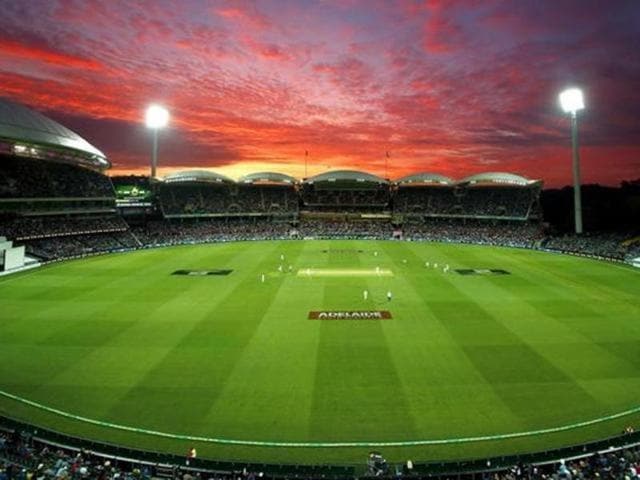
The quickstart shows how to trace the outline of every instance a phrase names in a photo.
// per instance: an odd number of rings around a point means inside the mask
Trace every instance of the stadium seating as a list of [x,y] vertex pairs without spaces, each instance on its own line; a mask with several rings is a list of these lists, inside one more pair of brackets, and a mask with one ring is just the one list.
[[[353,466],[309,466],[231,463],[197,459],[187,464],[186,459],[175,455],[161,455],[93,443],[91,451],[65,444],[63,436],[48,431],[32,433],[28,426],[12,421],[5,421],[15,426],[0,428],[0,478],[9,480],[18,479],[65,479],[144,480],[154,478],[164,478],[174,480],[200,479],[233,480],[246,480],[279,478],[316,479],[373,478],[369,475],[357,475]],[[601,479],[629,480],[638,478],[640,455],[637,432],[627,426],[621,436],[587,445],[570,447],[565,450],[498,458],[479,461],[417,464],[410,462],[395,466],[382,478],[411,478],[415,479],[426,478],[437,480],[454,478],[471,480],[489,478],[494,480]],[[54,438],[48,441],[49,434]]]
[[297,212],[298,204],[296,193],[292,186],[262,185],[255,185],[239,186],[222,184],[218,185],[206,183],[190,182],[183,183],[161,184],[158,188],[158,198],[164,215],[168,217],[226,215],[251,214],[292,214]]
[[354,210],[358,208],[389,207],[390,197],[390,191],[389,187],[384,185],[367,188],[362,187],[359,189],[353,188],[320,188],[314,185],[302,185],[300,192],[301,199],[304,206],[311,209],[316,208],[328,210],[331,209],[338,209],[342,211],[350,209]]
[[285,222],[274,222],[268,219],[252,218],[230,218],[226,219],[206,219],[175,221],[158,220],[132,227],[132,233],[144,246],[155,246],[176,244],[239,240],[270,239],[281,239],[290,238],[292,229],[291,225]]
[[430,218],[423,221],[405,224],[403,231],[404,239],[413,241],[420,240],[482,244],[512,246],[530,248],[536,247],[544,237],[540,224],[519,221],[503,222],[476,219]]
[[0,159],[0,198],[37,198],[41,199],[54,198],[100,198],[104,197],[113,198],[115,194],[111,183],[108,177],[95,171],[77,166],[61,163],[3,155]]
[[12,212],[22,214],[80,212],[115,212],[115,194],[110,178],[96,171],[76,165],[26,158],[19,158],[8,155],[0,155],[0,213]]
[[433,217],[500,218],[522,219],[535,218],[539,217],[538,196],[540,191],[534,188],[501,186],[495,187],[482,186],[476,187],[452,186],[399,186],[394,197],[394,212],[400,214],[415,214]]

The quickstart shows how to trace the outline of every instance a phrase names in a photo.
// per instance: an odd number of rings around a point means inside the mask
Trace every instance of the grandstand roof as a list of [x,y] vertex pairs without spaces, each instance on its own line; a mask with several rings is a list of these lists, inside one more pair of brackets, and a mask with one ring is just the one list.
[[337,171],[332,171],[313,176],[305,180],[305,183],[327,182],[344,181],[350,181],[385,184],[389,183],[387,180],[372,174],[366,172],[349,170],[335,170]]
[[415,183],[422,184],[438,184],[451,185],[455,183],[451,178],[439,174],[426,172],[420,172],[422,173],[411,174],[396,180],[395,183],[402,185]]
[[256,173],[248,174],[242,177],[238,181],[238,183],[256,183],[263,182],[285,184],[294,184],[298,181],[293,177],[287,175],[275,172],[258,172]]
[[191,182],[208,183],[226,183],[231,184],[236,183],[232,179],[221,174],[206,170],[199,170],[196,169],[192,170],[187,170],[174,172],[164,177],[163,181],[167,183],[187,183]]
[[[103,153],[77,134],[55,121],[32,109],[5,98],[0,98],[0,139],[7,140],[14,144],[14,150],[18,156],[24,151],[31,156],[37,157],[41,156],[38,147],[55,150],[61,153],[64,152],[76,158],[78,162],[96,168],[104,169],[110,167],[110,163]],[[36,149],[32,151],[26,149]],[[50,154],[47,158],[51,158]]]
[[503,172],[487,172],[466,177],[462,179],[457,183],[462,184],[504,184],[522,186],[528,186],[542,183],[538,180],[531,180],[519,175]]

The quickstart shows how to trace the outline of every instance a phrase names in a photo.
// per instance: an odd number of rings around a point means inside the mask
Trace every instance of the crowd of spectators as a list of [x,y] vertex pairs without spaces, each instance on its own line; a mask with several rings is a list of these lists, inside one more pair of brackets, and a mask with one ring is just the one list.
[[[162,465],[109,456],[95,452],[50,444],[25,431],[0,431],[0,480],[87,480],[91,479],[108,480],[146,480],[160,477],[172,480],[250,480],[266,478],[273,478],[271,474],[259,472],[255,473],[243,468],[236,471],[208,471],[202,468],[189,467],[189,462]],[[409,461],[403,466],[392,466],[383,461],[385,469],[378,469],[384,478],[420,478],[443,479],[447,478],[501,480],[640,480],[640,446],[635,444],[624,448],[601,451],[586,451],[583,455],[567,460],[562,459],[536,464],[517,464],[504,468],[494,468],[488,461],[485,471],[471,473],[431,474],[419,473],[413,469],[413,462]],[[303,479],[308,478],[303,474],[297,474],[294,478]],[[349,478],[360,478],[354,475]]]
[[301,188],[299,193],[303,204],[306,208],[315,207],[326,207],[339,208],[341,212],[346,207],[389,207],[391,191],[388,185],[373,186],[369,188],[318,188],[314,185],[304,184]]
[[172,221],[150,221],[143,225],[133,227],[132,232],[139,241],[145,246],[155,246],[188,243],[197,243],[223,241],[265,239],[281,239],[290,238],[294,230],[289,223],[273,221],[257,217],[253,218],[200,219],[196,220]]
[[626,248],[625,260],[630,261],[637,259],[635,258],[640,258],[640,236],[636,237],[634,241],[628,243]]
[[45,216],[39,217],[20,217],[0,219],[0,235],[16,241],[55,237],[70,236],[81,234],[127,231],[129,227],[121,217],[114,215],[109,216],[87,217],[84,216],[72,217]]
[[136,467],[128,463],[120,463],[114,460],[109,460],[86,451],[72,451],[61,448],[55,448],[34,441],[33,436],[25,432],[0,432],[0,480],[43,480],[47,479],[66,480],[87,480],[91,479],[110,480],[143,480],[152,478],[152,470],[147,466]]
[[640,480],[640,447],[636,445],[626,448],[593,453],[569,460],[560,460],[556,462],[539,465],[515,465],[511,468],[485,476],[494,480],[612,480]]
[[294,213],[298,211],[298,199],[293,186],[269,185],[233,185],[221,184],[193,183],[181,184],[170,183],[161,185],[158,189],[158,197],[163,213],[169,216],[219,214],[240,214],[244,213],[263,214],[271,214]]
[[26,253],[44,260],[52,260],[60,258],[67,258],[87,255],[95,253],[134,249],[141,246],[129,231],[122,232],[83,234],[61,237],[55,237],[26,241]]
[[419,222],[406,224],[403,229],[403,239],[413,241],[419,241],[423,240],[434,241],[497,245],[530,248],[537,247],[544,236],[540,224],[519,221],[507,222],[491,222],[474,219],[463,220],[461,219],[433,218]]
[[589,233],[579,236],[575,234],[568,234],[560,236],[550,236],[546,238],[542,245],[544,248],[572,253],[583,254],[616,259],[619,260],[630,260],[640,255],[640,242],[626,242],[633,236],[623,233],[609,233]]
[[28,433],[15,430],[0,432],[0,480],[147,480],[159,478],[170,480],[253,480],[258,476],[245,470],[237,472],[206,472],[201,469],[189,468],[185,465],[162,465],[136,461],[131,459],[121,459],[82,449],[78,449],[50,444]]
[[362,220],[353,221],[307,220],[301,220],[297,229],[298,235],[302,237],[333,238],[358,239],[388,239],[392,238],[394,229],[392,225],[389,221]]
[[589,233],[579,236],[571,234],[557,236],[544,234],[541,224],[532,222],[430,217],[408,219],[401,225],[394,225],[389,219],[335,218],[323,219],[303,217],[299,222],[264,216],[241,216],[206,218],[159,219],[151,220],[130,227],[119,215],[106,216],[50,217],[17,217],[0,219],[0,235],[27,246],[27,252],[44,259],[52,259],[107,251],[187,243],[198,243],[223,241],[309,238],[402,239],[409,241],[432,241],[470,243],[542,249],[589,255],[624,261],[629,261],[640,256],[640,237],[634,237],[632,233]]
[[194,183],[169,183],[158,186],[159,199],[163,212],[168,216],[190,215],[253,213],[296,213],[300,207],[306,211],[332,211],[361,213],[368,211],[392,211],[399,214],[414,214],[449,217],[491,217],[527,219],[539,215],[538,190],[534,188],[500,186],[464,187],[400,187],[394,191],[387,185],[356,188],[339,187],[331,188],[303,184],[297,192],[293,186],[261,185],[241,185]]
[[108,177],[98,172],[85,168],[69,164],[45,161],[8,155],[2,155],[0,159],[0,198],[114,198],[115,194],[112,183]]
[[393,204],[395,213],[430,215],[438,216],[469,217],[504,217],[524,219],[538,213],[538,204],[537,199],[540,192],[535,188],[511,187],[504,186],[496,187],[445,187],[441,186],[431,187],[401,186],[396,191]]

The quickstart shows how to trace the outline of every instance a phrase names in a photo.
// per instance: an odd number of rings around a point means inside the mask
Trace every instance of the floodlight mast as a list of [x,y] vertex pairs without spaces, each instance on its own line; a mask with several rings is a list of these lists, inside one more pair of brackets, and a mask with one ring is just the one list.
[[151,174],[151,178],[156,178],[158,149],[158,130],[164,127],[168,124],[169,114],[165,108],[158,105],[152,105],[147,109],[145,118],[146,126],[153,131],[153,144],[152,151]]
[[562,92],[559,97],[562,109],[571,115],[572,158],[573,175],[574,185],[574,207],[575,229],[576,234],[583,234],[583,229],[581,199],[581,183],[578,132],[577,111],[584,109],[584,101],[582,91],[577,88],[571,88]]

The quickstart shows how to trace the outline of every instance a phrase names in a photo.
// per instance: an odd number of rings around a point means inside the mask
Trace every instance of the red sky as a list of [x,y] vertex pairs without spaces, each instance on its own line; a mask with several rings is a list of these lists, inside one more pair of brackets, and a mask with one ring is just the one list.
[[73,129],[107,154],[114,166],[113,173],[148,172],[150,136],[142,123],[145,107],[155,101],[171,110],[171,124],[160,137],[160,175],[176,169],[208,168],[236,178],[243,173],[272,170],[303,177],[306,150],[309,176],[330,169],[362,169],[385,176],[386,151],[390,178],[426,170],[459,178],[482,171],[507,171],[544,179],[547,185],[556,186],[571,182],[569,120],[560,112],[556,96],[563,87],[576,85],[584,88],[587,106],[580,119],[584,182],[614,183],[640,177],[640,1],[541,0],[319,1],[163,1],[133,2],[74,0],[0,0],[0,95],[31,105]]

